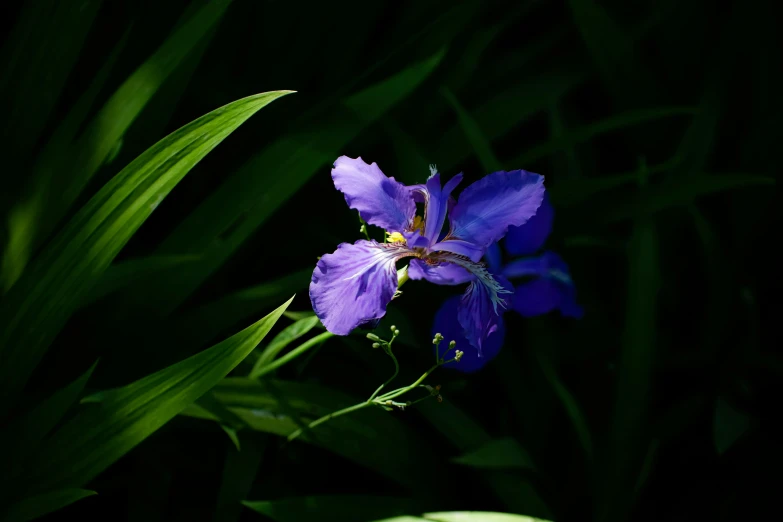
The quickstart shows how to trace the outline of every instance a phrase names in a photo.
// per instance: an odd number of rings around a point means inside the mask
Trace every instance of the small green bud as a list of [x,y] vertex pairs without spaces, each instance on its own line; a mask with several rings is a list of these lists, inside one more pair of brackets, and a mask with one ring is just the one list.
[[455,356],[455,361],[458,362],[460,361],[464,353],[464,352],[457,350]]
[[367,339],[378,342],[382,341],[377,335],[370,333],[369,332],[366,336]]
[[372,348],[376,348],[376,349],[380,347],[380,344],[376,342],[375,341],[372,345]]
[[455,340],[451,340],[449,344],[449,348],[452,349],[456,346],[456,342]]
[[393,324],[390,328],[391,331],[394,332],[396,331],[396,326],[394,325]]
[[395,337],[400,335],[400,331],[398,330],[394,330],[394,335]]

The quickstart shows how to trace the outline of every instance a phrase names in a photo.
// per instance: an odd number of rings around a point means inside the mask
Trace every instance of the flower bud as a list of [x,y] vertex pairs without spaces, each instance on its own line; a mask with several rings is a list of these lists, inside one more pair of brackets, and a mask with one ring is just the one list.
[[398,336],[400,335],[400,331],[398,330],[394,330],[394,336]]
[[391,331],[394,332],[396,331],[396,326],[394,325],[393,324],[390,328]]
[[366,338],[373,341],[380,342],[381,340],[377,335],[370,333],[369,332],[366,336]]
[[380,346],[380,344],[376,342],[375,341],[372,345],[372,348],[379,348]]
[[452,349],[456,346],[456,342],[455,340],[451,340],[449,344],[449,348]]

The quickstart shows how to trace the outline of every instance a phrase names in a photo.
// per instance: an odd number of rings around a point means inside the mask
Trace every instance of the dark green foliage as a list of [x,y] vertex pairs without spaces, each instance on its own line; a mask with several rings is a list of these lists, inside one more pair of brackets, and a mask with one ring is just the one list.
[[[80,1],[31,0],[0,5],[0,171],[0,521],[26,520],[253,521],[530,522],[534,520],[587,521],[766,520],[780,489],[781,433],[776,427],[783,362],[774,310],[779,300],[779,164],[774,156],[781,113],[781,53],[773,7],[752,1],[724,8],[708,1],[647,1],[285,2],[267,0]],[[373,407],[336,418],[286,444],[284,437],[327,413],[365,400],[393,371],[390,359],[360,334],[332,337],[312,315],[306,288],[318,257],[360,237],[359,223],[329,179],[330,164],[340,155],[363,158],[404,183],[423,182],[434,163],[445,178],[464,171],[465,186],[491,170],[520,168],[543,174],[556,212],[554,231],[547,244],[569,263],[585,318],[507,316],[504,351],[480,373],[467,376],[442,368],[427,379],[444,397],[388,412]],[[399,386],[411,383],[432,365],[430,322],[443,299],[459,290],[410,281],[378,328],[398,327]]]

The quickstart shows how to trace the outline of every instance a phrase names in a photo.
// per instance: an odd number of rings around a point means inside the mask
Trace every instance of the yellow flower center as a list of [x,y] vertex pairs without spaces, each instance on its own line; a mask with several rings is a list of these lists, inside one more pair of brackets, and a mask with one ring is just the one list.
[[399,232],[393,232],[387,236],[388,241],[394,243],[401,243],[405,244],[407,242],[406,241],[403,235]]

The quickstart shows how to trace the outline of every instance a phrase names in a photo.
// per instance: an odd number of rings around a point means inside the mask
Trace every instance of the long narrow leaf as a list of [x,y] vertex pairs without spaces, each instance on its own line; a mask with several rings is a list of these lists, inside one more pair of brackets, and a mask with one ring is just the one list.
[[293,299],[293,298],[254,324],[211,348],[176,364],[123,387],[88,397],[82,410],[56,433],[32,463],[26,478],[32,490],[43,491],[65,487],[78,487],[90,480],[175,416],[219,382],[256,347],[274,325]]
[[0,343],[0,419],[16,398],[53,339],[79,304],[133,234],[181,179],[208,153],[248,118],[272,101],[291,91],[274,91],[239,100],[205,115],[168,136],[149,149],[120,172],[86,204],[10,291],[0,309],[0,322],[3,326]]

